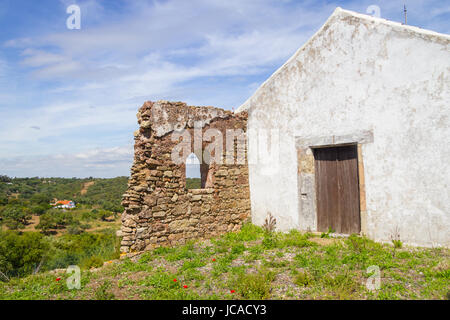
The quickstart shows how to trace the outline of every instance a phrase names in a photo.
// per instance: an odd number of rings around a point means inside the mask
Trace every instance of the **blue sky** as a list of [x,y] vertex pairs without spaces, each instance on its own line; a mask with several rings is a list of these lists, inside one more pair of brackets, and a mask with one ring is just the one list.
[[[133,156],[133,131],[137,129],[136,111],[145,101],[162,99],[186,102],[191,105],[210,105],[229,109],[238,107],[323,24],[337,6],[362,13],[371,5],[379,5],[381,17],[395,21],[403,21],[403,2],[408,7],[408,24],[444,33],[450,33],[450,3],[446,1],[423,0],[407,1],[345,1],[191,0],[140,1],[126,0],[39,0],[1,0],[0,5],[0,174],[15,176],[110,177],[129,174]],[[67,15],[66,8],[73,3],[81,7],[81,30],[69,30],[66,26]]]

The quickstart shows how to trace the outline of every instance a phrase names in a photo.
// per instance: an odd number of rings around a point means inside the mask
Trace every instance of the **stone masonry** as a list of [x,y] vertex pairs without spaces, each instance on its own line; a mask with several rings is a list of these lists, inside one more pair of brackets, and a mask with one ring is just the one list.
[[[239,139],[246,141],[247,112],[235,113],[217,108],[188,106],[181,102],[158,101],[145,103],[139,110],[137,116],[140,127],[134,134],[135,144],[135,155],[127,191],[123,196],[122,204],[125,210],[122,216],[122,227],[120,233],[122,237],[121,252],[136,252],[150,249],[163,245],[172,245],[182,243],[189,239],[204,239],[227,232],[239,230],[243,222],[250,218],[250,200],[245,143],[238,144]],[[183,161],[172,161],[173,153],[177,145],[187,147],[202,161],[201,168],[202,189],[186,190],[185,167],[185,153]],[[209,162],[207,158],[216,157],[215,151],[206,152],[209,144],[219,138],[207,136],[207,129],[215,129],[223,135],[223,146],[222,155],[218,154],[223,161]],[[225,151],[227,142],[233,145],[233,155],[235,160],[232,164],[224,160],[231,155]],[[231,128],[236,132],[242,132],[241,136],[227,141],[228,132]],[[189,133],[190,140],[175,135],[179,132]],[[244,155],[244,160],[238,163],[239,154]]]

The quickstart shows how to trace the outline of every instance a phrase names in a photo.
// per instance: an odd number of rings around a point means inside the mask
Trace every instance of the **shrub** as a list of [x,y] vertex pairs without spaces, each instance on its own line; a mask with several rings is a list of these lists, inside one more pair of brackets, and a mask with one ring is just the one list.
[[68,234],[75,235],[81,234],[84,233],[86,226],[81,224],[77,221],[69,225],[67,229]]
[[[100,258],[102,265],[104,260],[108,260],[117,259],[120,255],[120,238],[116,237],[113,230],[107,231],[100,233],[84,233],[77,235],[66,234],[52,240],[52,250],[51,257],[46,264],[46,269],[63,268],[67,267],[69,265],[79,265],[83,268],[100,267]],[[92,257],[96,257],[97,258],[89,259]]]
[[85,258],[81,263],[82,267],[87,269],[94,268],[98,268],[103,266],[104,262],[102,258],[98,256],[90,256],[92,257]]
[[263,236],[264,232],[262,228],[257,226],[250,223],[244,223],[241,228],[242,229],[238,232],[230,232],[224,235],[225,240],[237,242],[238,241],[253,241],[259,239]]
[[299,286],[308,286],[312,284],[314,280],[314,278],[306,272],[305,271],[301,271],[295,276],[294,283]]
[[0,232],[0,269],[4,273],[10,276],[24,276],[32,273],[38,266],[42,264],[46,257],[49,247],[49,245],[41,234],[34,232],[26,232],[22,234],[12,231],[6,231],[4,232]]
[[263,273],[251,274],[240,274],[236,279],[234,285],[239,293],[246,299],[265,299],[269,298],[270,294],[271,283],[274,279],[274,273],[270,272],[261,272]]

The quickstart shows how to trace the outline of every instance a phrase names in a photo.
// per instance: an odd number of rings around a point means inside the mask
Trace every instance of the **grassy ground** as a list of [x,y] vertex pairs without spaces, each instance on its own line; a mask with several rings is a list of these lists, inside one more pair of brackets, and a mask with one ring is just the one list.
[[[367,239],[354,236],[344,239],[336,239],[323,235],[304,234],[294,231],[287,234],[265,233],[261,228],[248,224],[238,233],[230,233],[215,239],[193,242],[171,248],[161,248],[130,258],[108,262],[101,268],[81,272],[81,290],[68,290],[65,283],[68,276],[63,272],[54,272],[31,276],[0,284],[0,299],[212,299],[449,299],[450,253],[448,249],[402,248],[373,242]],[[367,290],[366,283],[372,275],[366,271],[369,266],[378,266],[381,274],[381,287],[374,291]]]

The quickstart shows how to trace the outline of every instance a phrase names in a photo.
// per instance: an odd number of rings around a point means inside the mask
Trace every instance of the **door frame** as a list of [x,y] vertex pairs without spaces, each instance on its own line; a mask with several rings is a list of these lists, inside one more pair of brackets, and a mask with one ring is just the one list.
[[297,168],[298,190],[298,207],[299,229],[302,231],[308,231],[317,232],[317,202],[316,191],[315,162],[313,149],[331,147],[336,147],[352,145],[357,145],[357,151],[358,177],[359,187],[359,205],[361,229],[360,234],[367,234],[367,220],[366,197],[363,151],[364,144],[373,143],[373,131],[369,131],[361,131],[346,135],[338,136],[331,136],[313,137],[309,136],[304,138],[300,136],[295,136],[295,144],[297,152]]

